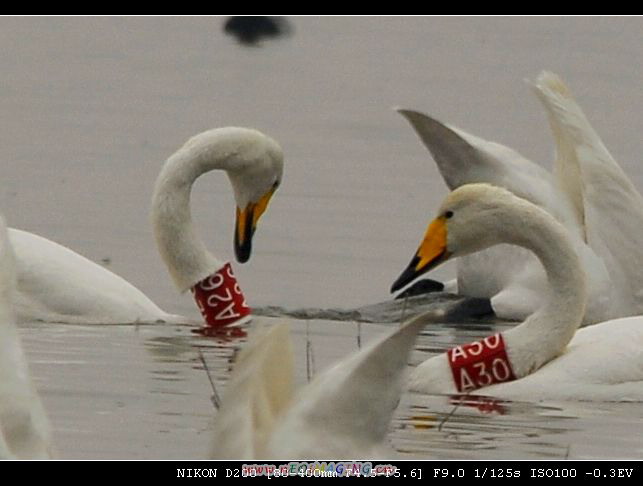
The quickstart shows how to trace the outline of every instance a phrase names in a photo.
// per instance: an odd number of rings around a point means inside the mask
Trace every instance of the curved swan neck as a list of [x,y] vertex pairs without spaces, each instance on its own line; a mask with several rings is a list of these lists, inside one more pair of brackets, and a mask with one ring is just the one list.
[[237,207],[246,210],[251,203],[262,207],[254,212],[252,220],[248,219],[254,225],[265,208],[270,196],[278,184],[283,170],[283,154],[277,142],[257,130],[239,127],[226,127],[206,131],[193,137],[166,161],[156,182],[152,205],[152,221],[159,251],[176,285],[181,291],[185,291],[221,268],[224,264],[208,252],[193,225],[190,210],[190,196],[193,183],[203,173],[217,169],[225,171],[233,188]]
[[561,353],[580,325],[584,314],[587,297],[586,277],[577,254],[564,228],[543,210],[530,205],[526,209],[516,213],[505,219],[503,232],[506,237],[503,241],[521,246],[535,253],[544,267],[549,283],[550,290],[542,307],[518,326],[504,333],[507,344],[508,354],[517,377],[525,376],[537,369]]
[[205,172],[216,169],[228,170],[228,151],[213,151],[212,140],[207,140],[203,135],[193,138],[167,160],[157,180],[152,201],[152,221],[159,251],[173,280],[180,291],[184,292],[223,266],[224,262],[220,261],[209,252],[200,238],[193,224],[190,208],[190,196],[194,181]]

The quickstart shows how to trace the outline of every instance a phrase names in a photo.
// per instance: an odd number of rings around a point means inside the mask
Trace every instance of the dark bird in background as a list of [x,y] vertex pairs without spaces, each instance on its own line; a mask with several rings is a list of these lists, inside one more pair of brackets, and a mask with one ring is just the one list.
[[226,34],[235,36],[240,43],[246,45],[256,45],[263,40],[267,38],[276,38],[286,36],[291,34],[293,29],[290,23],[284,17],[252,16],[234,16],[225,21],[224,30]]

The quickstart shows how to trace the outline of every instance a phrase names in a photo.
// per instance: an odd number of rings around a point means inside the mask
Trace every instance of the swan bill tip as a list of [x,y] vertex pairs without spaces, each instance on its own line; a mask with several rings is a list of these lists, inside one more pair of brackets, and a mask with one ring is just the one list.
[[234,239],[234,249],[236,258],[239,263],[245,263],[250,259],[252,247],[252,239],[254,235],[255,227],[255,215],[254,217],[255,208],[255,204],[251,204],[244,210],[237,209]]
[[251,254],[251,247],[250,240],[244,240],[246,241],[242,244],[235,243],[235,254],[236,258],[239,263],[245,263],[249,261]]
[[444,284],[435,280],[429,279],[422,279],[417,281],[412,285],[402,292],[395,296],[395,300],[404,299],[408,297],[412,297],[422,295],[426,295],[430,293],[439,292],[444,291]]
[[393,293],[401,289],[414,280],[419,274],[415,269],[416,266],[419,261],[419,257],[415,256],[409,265],[395,281],[391,286],[390,293]]

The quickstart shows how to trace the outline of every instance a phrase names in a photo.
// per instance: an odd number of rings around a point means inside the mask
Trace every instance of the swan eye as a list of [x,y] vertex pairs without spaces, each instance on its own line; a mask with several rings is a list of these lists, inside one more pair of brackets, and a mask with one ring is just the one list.
[[279,187],[280,183],[279,179],[278,181],[277,179],[273,184],[272,189],[275,190]]
[[450,219],[454,214],[453,211],[449,211],[451,210],[444,212],[444,216],[446,219]]

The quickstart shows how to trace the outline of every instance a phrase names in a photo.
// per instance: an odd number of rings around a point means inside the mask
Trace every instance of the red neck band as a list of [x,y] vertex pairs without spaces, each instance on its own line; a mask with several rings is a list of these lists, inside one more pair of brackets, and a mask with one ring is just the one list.
[[452,372],[455,385],[459,392],[468,392],[483,387],[516,379],[506,351],[502,334],[498,333],[478,341],[453,348],[447,352],[448,361]]
[[236,323],[250,314],[251,310],[246,303],[237,281],[233,274],[230,263],[226,263],[223,267],[213,274],[195,285],[191,289],[198,307],[208,327],[221,327]]

